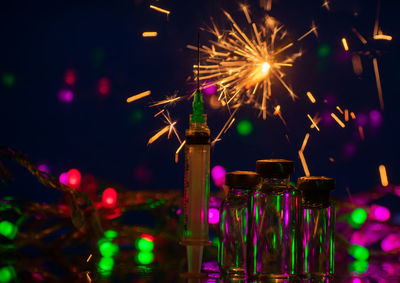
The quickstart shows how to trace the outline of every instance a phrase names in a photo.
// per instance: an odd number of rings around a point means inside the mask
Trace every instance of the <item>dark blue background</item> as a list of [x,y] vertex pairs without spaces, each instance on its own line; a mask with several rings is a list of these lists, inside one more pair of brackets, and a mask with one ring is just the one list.
[[[183,189],[183,154],[178,165],[174,163],[174,153],[179,144],[173,137],[169,140],[164,137],[150,146],[146,146],[147,139],[166,124],[154,117],[155,109],[148,108],[149,98],[128,105],[125,98],[148,89],[152,90],[152,100],[159,100],[179,90],[178,96],[189,94],[195,86],[186,80],[196,59],[196,54],[185,48],[186,44],[196,44],[197,30],[209,24],[211,15],[220,26],[228,27],[226,19],[221,12],[222,7],[227,10],[242,24],[246,23],[235,1],[172,1],[164,0],[152,3],[171,11],[170,17],[150,9],[148,1],[113,1],[71,0],[67,1],[3,1],[0,5],[0,73],[9,72],[15,74],[15,85],[11,88],[4,85],[0,86],[0,143],[25,152],[36,162],[48,164],[52,174],[57,175],[71,168],[77,168],[84,174],[90,173],[108,184],[133,190],[146,189],[152,190]],[[273,103],[281,105],[289,129],[285,129],[277,117],[269,117],[267,121],[257,118],[257,110],[245,107],[237,114],[237,120],[248,118],[254,123],[254,131],[247,137],[240,136],[234,126],[212,150],[211,165],[221,164],[228,170],[254,170],[256,159],[279,157],[296,160],[297,164],[294,179],[304,174],[297,153],[310,124],[305,114],[334,110],[336,104],[360,114],[379,108],[379,104],[371,57],[362,56],[364,72],[360,78],[353,73],[350,57],[343,59],[342,37],[346,37],[353,52],[362,46],[350,29],[355,26],[365,37],[371,38],[376,12],[376,1],[331,1],[331,12],[320,6],[323,1],[282,1],[273,1],[271,15],[279,19],[294,37],[303,34],[314,20],[319,29],[319,38],[309,37],[299,45],[305,53],[288,73],[287,80],[300,98],[292,103],[282,88],[276,88]],[[379,184],[378,164],[386,164],[390,182],[399,183],[399,118],[398,109],[400,100],[399,41],[399,11],[395,1],[382,1],[380,25],[384,33],[393,36],[393,41],[372,46],[382,54],[378,59],[386,108],[383,113],[383,124],[379,128],[364,127],[366,140],[361,142],[354,122],[342,130],[336,123],[325,127],[321,121],[321,133],[313,130],[305,152],[305,156],[312,174],[331,176],[337,179],[337,195],[346,196],[346,186],[353,192],[368,190]],[[16,181],[13,185],[2,188],[1,194],[12,194],[36,200],[49,200],[55,196],[51,191],[40,186],[24,170],[7,163],[15,169]],[[68,67],[77,70],[78,80],[73,89],[75,96],[70,105],[58,102],[57,93],[64,86],[63,77]],[[183,102],[170,110],[182,137],[187,126],[191,103]],[[225,111],[207,108],[209,124],[214,138],[228,116]],[[101,96],[96,89],[97,81],[104,76],[111,80],[112,88],[109,95]],[[135,167],[151,171],[151,181],[134,178]],[[332,51],[328,58],[317,57],[317,51],[321,44],[328,44]],[[260,19],[264,13],[256,1],[251,1],[253,19]],[[320,102],[312,106],[304,94],[310,90]],[[159,35],[155,38],[141,38],[142,31],[155,30]],[[346,156],[344,152],[349,143],[356,147],[354,156]],[[132,115],[141,110],[145,118],[139,122],[132,121]],[[93,57],[96,52],[104,55],[104,61],[94,64]],[[329,105],[322,102],[327,96],[334,96],[337,103]],[[212,38],[210,34],[202,31],[201,36],[203,43]],[[289,136],[291,143],[286,142],[285,133]],[[336,162],[330,163],[328,157],[333,157]]]

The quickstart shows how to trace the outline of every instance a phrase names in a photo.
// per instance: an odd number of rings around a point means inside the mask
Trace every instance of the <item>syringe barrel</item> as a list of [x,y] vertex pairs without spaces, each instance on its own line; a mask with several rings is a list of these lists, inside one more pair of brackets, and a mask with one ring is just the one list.
[[201,246],[209,244],[208,227],[208,215],[210,187],[210,133],[206,123],[191,123],[189,128],[186,132],[185,157],[184,188],[184,232],[181,243],[185,245],[199,245]]

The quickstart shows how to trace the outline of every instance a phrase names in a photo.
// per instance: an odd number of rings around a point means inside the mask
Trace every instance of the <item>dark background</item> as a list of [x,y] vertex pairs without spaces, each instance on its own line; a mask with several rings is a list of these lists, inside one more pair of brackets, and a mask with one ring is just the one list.
[[[186,48],[186,44],[196,44],[198,29],[209,24],[212,16],[220,27],[228,27],[222,8],[230,12],[242,27],[247,25],[236,1],[171,1],[165,0],[152,2],[136,0],[117,1],[91,0],[46,1],[3,1],[0,5],[0,74],[13,74],[16,82],[11,86],[4,83],[0,86],[0,144],[15,148],[25,153],[38,164],[46,163],[55,176],[74,167],[84,174],[91,173],[107,185],[134,190],[154,190],[183,189],[183,154],[178,164],[174,164],[174,153],[179,145],[176,139],[163,137],[150,146],[146,145],[149,138],[166,124],[160,119],[153,117],[157,110],[148,108],[149,102],[163,99],[177,91],[179,95],[188,95],[194,88],[194,83],[186,79],[192,75],[192,66],[196,61],[196,53]],[[211,165],[223,165],[228,170],[255,170],[255,160],[271,157],[293,159],[297,164],[293,180],[304,174],[297,154],[310,123],[305,114],[319,112],[325,118],[319,125],[322,131],[311,130],[311,137],[304,153],[312,175],[332,176],[337,180],[336,196],[346,196],[346,186],[353,192],[367,191],[380,184],[378,166],[385,163],[391,183],[398,184],[400,167],[399,130],[400,75],[399,66],[399,11],[397,1],[381,1],[380,23],[383,33],[393,36],[392,42],[379,42],[372,40],[377,2],[364,0],[332,1],[330,12],[321,6],[323,1],[273,1],[271,15],[286,25],[290,34],[295,38],[308,30],[313,19],[318,27],[319,37],[310,36],[292,50],[302,49],[304,54],[287,73],[286,79],[299,97],[294,103],[279,85],[273,93],[273,105],[280,104],[289,128],[284,127],[276,115],[264,121],[258,117],[258,111],[246,106],[238,112],[237,120],[248,119],[254,123],[254,131],[248,136],[239,136],[235,125],[211,151]],[[48,201],[56,198],[56,193],[39,185],[27,172],[9,163],[14,170],[16,181],[10,186],[2,186],[1,195],[15,195],[39,201]],[[328,117],[337,104],[367,118],[364,127],[366,139],[361,141],[357,128],[359,121],[348,123],[344,130]],[[385,104],[381,125],[373,125],[369,119],[370,110],[380,110],[371,56],[365,55],[366,50],[377,54]],[[60,102],[57,97],[58,91],[66,86],[63,78],[66,70],[71,68],[77,71],[77,82],[71,89],[74,93],[74,100],[68,104]],[[169,110],[182,137],[187,126],[190,103],[186,101]],[[213,137],[215,137],[228,117],[227,111],[206,108]],[[344,53],[341,37],[346,37],[352,52],[362,52],[363,74],[357,77],[353,72],[350,53]],[[105,96],[98,93],[97,83],[103,76],[111,80],[111,92]],[[150,89],[152,96],[130,104],[125,103],[126,97]],[[264,13],[257,0],[250,3],[253,19],[260,21]],[[364,47],[351,30],[354,26],[371,42]],[[169,17],[149,8],[149,3],[171,10]],[[321,46],[330,46],[330,55],[322,58],[317,54]],[[158,38],[141,38],[142,31],[158,31]],[[305,94],[310,90],[319,102],[314,105],[310,103]],[[212,37],[208,32],[201,32],[202,43],[206,44]]]

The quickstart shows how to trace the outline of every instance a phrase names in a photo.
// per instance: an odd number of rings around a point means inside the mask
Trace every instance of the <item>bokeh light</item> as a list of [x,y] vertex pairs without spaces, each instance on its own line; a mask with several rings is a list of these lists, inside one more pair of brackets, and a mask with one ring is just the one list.
[[400,250],[400,235],[398,234],[390,234],[384,238],[381,243],[381,247],[383,251],[387,252],[395,250]]
[[58,97],[59,101],[65,103],[69,103],[73,100],[74,96],[72,90],[68,89],[61,89],[58,93]]
[[114,230],[108,230],[104,232],[104,237],[107,239],[112,241],[114,238],[118,237],[118,232]]
[[116,244],[109,241],[105,241],[100,244],[99,249],[100,252],[103,257],[111,257],[118,253],[119,251],[119,246]]
[[383,120],[382,115],[379,110],[371,110],[369,113],[370,125],[373,127],[377,127],[381,126]]
[[351,245],[348,252],[352,256],[356,259],[362,261],[364,261],[368,259],[370,254],[368,249],[360,245],[354,244],[356,245]]
[[245,119],[238,122],[237,129],[238,133],[242,136],[246,136],[250,135],[253,130],[253,125],[249,120]]
[[111,89],[111,82],[109,78],[104,77],[99,79],[97,89],[98,87],[98,92],[102,95],[106,95],[110,93]]
[[365,209],[361,208],[356,208],[351,214],[349,224],[355,228],[359,227],[366,221],[367,217],[367,213]]
[[368,261],[356,260],[352,262],[351,262],[348,267],[350,272],[355,272],[359,274],[361,274],[367,272],[369,265]]
[[138,166],[134,168],[134,172],[133,172],[135,180],[136,180],[143,184],[147,184],[151,181],[152,177],[152,173],[150,169],[147,166],[143,165],[138,165]]
[[383,206],[373,204],[370,208],[370,215],[369,213],[370,218],[375,220],[383,222],[388,220],[390,218],[391,214],[389,209]]
[[142,252],[142,251],[138,253],[137,252],[136,257],[137,263],[144,265],[147,265],[154,261],[154,254],[151,252]]
[[64,74],[64,82],[68,85],[72,86],[75,85],[77,79],[76,78],[76,71],[73,69],[67,69]]
[[14,279],[16,277],[16,273],[14,267],[10,266],[6,266],[1,268],[0,269],[0,283],[7,283]]
[[328,57],[331,53],[332,49],[330,45],[325,43],[323,44],[322,44],[318,47],[317,52],[318,57],[323,58],[324,58]]
[[206,95],[210,96],[216,93],[217,91],[217,85],[213,83],[209,82],[208,82],[203,86],[202,91],[205,95]]
[[351,282],[354,283],[362,283],[361,279],[357,277],[354,277]]
[[219,215],[219,209],[215,208],[209,208],[209,223],[211,224],[215,224],[219,223],[220,218]]
[[102,195],[102,203],[104,207],[109,208],[113,208],[116,206],[117,200],[117,193],[115,189],[113,188],[109,188],[105,189]]
[[9,239],[12,240],[14,239],[18,232],[18,227],[9,221],[4,220],[0,222],[0,234]]
[[363,113],[358,113],[355,122],[357,126],[364,126],[366,125],[368,121],[368,117],[367,115]]
[[59,177],[59,181],[61,184],[68,185],[68,173],[66,172],[62,172],[64,173],[61,173]]
[[50,170],[48,165],[43,163],[38,165],[38,169],[43,172],[50,173]]
[[79,170],[72,168],[74,169],[70,169],[67,174],[67,185],[75,189],[79,188],[81,181],[81,174]]
[[209,98],[209,105],[212,109],[216,110],[220,108],[221,108],[222,105],[220,101],[218,101],[218,97],[215,95],[211,95]]
[[6,87],[10,88],[14,86],[15,82],[15,77],[12,73],[8,72],[6,72],[2,74],[2,84]]
[[137,239],[136,244],[137,249],[141,251],[142,252],[151,252],[154,248],[154,244],[153,240],[150,239],[146,237],[142,237]]
[[214,183],[217,187],[222,187],[225,183],[225,179],[226,171],[224,167],[220,165],[217,165],[213,167],[211,171],[211,175]]
[[114,263],[114,259],[111,257],[102,257],[99,262],[98,266],[101,270],[106,271],[111,271],[113,269]]
[[130,119],[133,124],[138,124],[143,121],[144,117],[144,113],[142,109],[137,109],[133,110],[131,114]]

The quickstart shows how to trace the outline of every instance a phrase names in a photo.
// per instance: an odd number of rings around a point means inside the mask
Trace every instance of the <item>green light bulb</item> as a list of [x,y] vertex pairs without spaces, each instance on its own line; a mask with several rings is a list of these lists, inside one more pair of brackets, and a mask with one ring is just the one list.
[[11,266],[7,266],[0,269],[0,283],[7,283],[11,281],[16,275],[14,268]]
[[358,227],[360,226],[366,221],[367,217],[367,213],[365,209],[361,208],[356,208],[351,214],[350,216],[351,220],[349,223],[354,227]]
[[154,242],[149,239],[143,238],[141,238],[137,240],[137,248],[142,252],[151,252],[154,248]]
[[111,257],[115,255],[115,254],[119,252],[119,247],[117,244],[110,242],[105,242],[101,244],[99,248],[100,252],[103,257]]
[[248,136],[253,130],[253,125],[249,120],[245,119],[246,120],[242,120],[238,123],[237,128],[238,133],[243,136]]
[[0,234],[1,234],[5,237],[11,240],[14,239],[18,231],[18,228],[12,223],[8,221],[1,221],[0,224]]
[[108,230],[104,232],[104,235],[106,239],[112,240],[118,236],[118,232],[113,230]]
[[364,261],[368,259],[370,254],[368,249],[362,246],[358,245],[352,245],[349,249],[348,253],[356,259],[359,260]]
[[147,265],[151,263],[153,261],[154,257],[153,253],[151,252],[139,252],[137,255],[137,262],[140,264]]
[[111,271],[113,269],[114,263],[114,259],[111,257],[102,257],[99,262],[98,267],[101,269],[99,270],[107,271]]
[[348,268],[350,272],[356,272],[360,274],[365,273],[368,269],[369,265],[368,261],[357,260],[353,262],[351,262],[348,266]]

